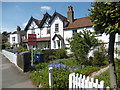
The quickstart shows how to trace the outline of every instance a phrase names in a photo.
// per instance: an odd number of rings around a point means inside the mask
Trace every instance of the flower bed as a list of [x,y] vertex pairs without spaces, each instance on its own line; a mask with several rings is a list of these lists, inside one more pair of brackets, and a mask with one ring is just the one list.
[[66,65],[62,64],[51,64],[47,66],[50,67],[54,67],[58,69],[59,71],[61,68],[65,68],[71,71],[74,70],[78,70],[78,68],[70,67]]

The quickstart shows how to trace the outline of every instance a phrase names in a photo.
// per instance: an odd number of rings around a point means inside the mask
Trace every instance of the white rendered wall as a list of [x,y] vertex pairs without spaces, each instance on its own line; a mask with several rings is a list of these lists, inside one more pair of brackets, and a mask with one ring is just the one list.
[[[55,17],[51,25],[51,49],[55,49],[54,46],[54,44],[52,39],[56,33],[57,34],[61,35],[64,39],[63,34],[63,22],[62,21],[59,17]],[[55,32],[55,24],[59,24],[59,32]]]
[[15,63],[13,64],[17,65],[17,54],[12,53],[5,50],[2,50],[2,54],[6,56],[8,58],[10,62]]
[[49,18],[48,17],[43,25],[43,28],[41,28],[41,37],[50,37],[50,32],[48,35],[47,32],[47,28],[49,24],[48,25],[48,21],[51,19]]
[[[33,21],[30,26],[29,29],[28,31],[27,29],[27,37],[28,39],[28,34],[36,34],[36,38],[40,38],[40,28],[38,28],[38,27],[34,21]],[[32,30],[34,26],[34,28],[36,29]]]
[[[17,44],[21,42],[20,39],[20,34],[10,34],[10,44],[12,45],[13,44]],[[15,37],[15,41],[13,41],[13,37]]]
[[67,48],[68,46],[69,48],[69,41],[68,43],[67,39],[73,37],[73,30],[77,30],[77,34],[78,33],[81,31],[82,32],[84,30],[90,30],[92,33],[94,31],[92,27],[88,27],[84,28],[74,29],[64,30],[64,42]]

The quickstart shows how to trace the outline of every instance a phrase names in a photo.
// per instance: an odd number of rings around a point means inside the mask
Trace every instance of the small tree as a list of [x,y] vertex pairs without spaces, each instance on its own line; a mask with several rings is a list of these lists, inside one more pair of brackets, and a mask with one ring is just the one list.
[[106,33],[107,36],[109,33],[109,41],[108,56],[109,61],[110,65],[110,78],[111,86],[112,88],[116,87],[117,83],[116,85],[116,77],[114,58],[114,49],[115,37],[116,33],[120,33],[120,2],[97,2],[93,3],[91,10],[91,19],[94,24],[94,28],[97,34],[98,33]]
[[89,31],[86,30],[85,32],[83,29],[83,32],[76,33],[73,37],[68,40],[70,44],[71,51],[72,51],[77,61],[79,61],[79,64],[84,64],[82,63],[86,62],[87,58],[89,52],[92,47],[96,47],[98,45],[98,41],[95,37],[94,34]]

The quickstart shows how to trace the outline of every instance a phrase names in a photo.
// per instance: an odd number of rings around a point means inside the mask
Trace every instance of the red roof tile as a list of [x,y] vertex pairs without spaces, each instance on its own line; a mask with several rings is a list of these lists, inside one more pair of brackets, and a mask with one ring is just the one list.
[[40,24],[42,20],[35,19],[38,24]]
[[[41,38],[37,38],[37,42],[40,41],[50,41],[50,37],[45,37]],[[22,40],[22,42],[28,42],[28,39],[24,39],[26,40]]]
[[68,27],[63,28],[65,29],[72,29],[85,27],[90,26],[94,25],[93,24],[90,19],[90,16],[86,16],[88,17],[84,17],[76,19],[74,22],[70,23],[69,23]]
[[44,37],[42,38],[37,38],[37,41],[50,41],[50,37]]

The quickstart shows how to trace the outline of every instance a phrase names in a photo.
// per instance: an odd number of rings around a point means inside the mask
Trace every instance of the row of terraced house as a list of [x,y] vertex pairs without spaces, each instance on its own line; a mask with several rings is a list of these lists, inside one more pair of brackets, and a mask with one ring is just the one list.
[[[36,34],[37,41],[37,45],[33,47],[35,48],[46,49],[59,49],[65,47],[70,47],[69,42],[68,43],[67,39],[72,37],[74,34],[84,30],[91,30],[89,31],[94,32],[94,26],[90,19],[90,16],[88,16],[80,18],[74,18],[74,13],[73,8],[72,6],[68,6],[67,17],[66,17],[59,13],[55,11],[53,15],[52,16],[48,13],[46,12],[41,20],[36,19],[33,17],[30,18],[27,24],[24,29],[25,30],[21,30],[21,29],[18,25],[17,30],[10,35],[10,39],[11,47],[15,47],[20,45],[21,41],[29,50],[30,48],[30,46],[28,46],[28,34]],[[96,37],[97,38],[105,43],[106,48],[108,48],[109,36],[110,35],[102,34],[97,34]],[[119,50],[120,50],[120,36],[118,33],[116,36],[115,44],[115,48]],[[120,58],[120,51],[116,56]],[[70,52],[68,49],[68,53]]]

